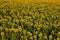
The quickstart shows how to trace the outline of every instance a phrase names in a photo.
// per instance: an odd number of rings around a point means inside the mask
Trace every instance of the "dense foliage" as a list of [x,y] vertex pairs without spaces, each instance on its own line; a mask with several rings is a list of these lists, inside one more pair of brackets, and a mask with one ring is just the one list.
[[56,3],[44,3],[40,2],[42,3],[37,2],[24,4],[22,3],[16,3],[13,5],[6,1],[7,2],[0,2],[0,40],[60,40],[60,5],[59,5]]

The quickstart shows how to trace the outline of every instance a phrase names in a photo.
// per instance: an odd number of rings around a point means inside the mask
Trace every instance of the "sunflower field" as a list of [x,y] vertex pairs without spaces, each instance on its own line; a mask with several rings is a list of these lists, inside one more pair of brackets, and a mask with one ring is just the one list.
[[21,1],[17,1],[11,0],[13,1],[9,0],[10,1],[7,0],[3,1],[5,0],[0,0],[0,40],[60,40],[60,4],[59,3],[47,2],[38,2],[36,1],[32,2],[26,1],[26,2],[22,0]]

